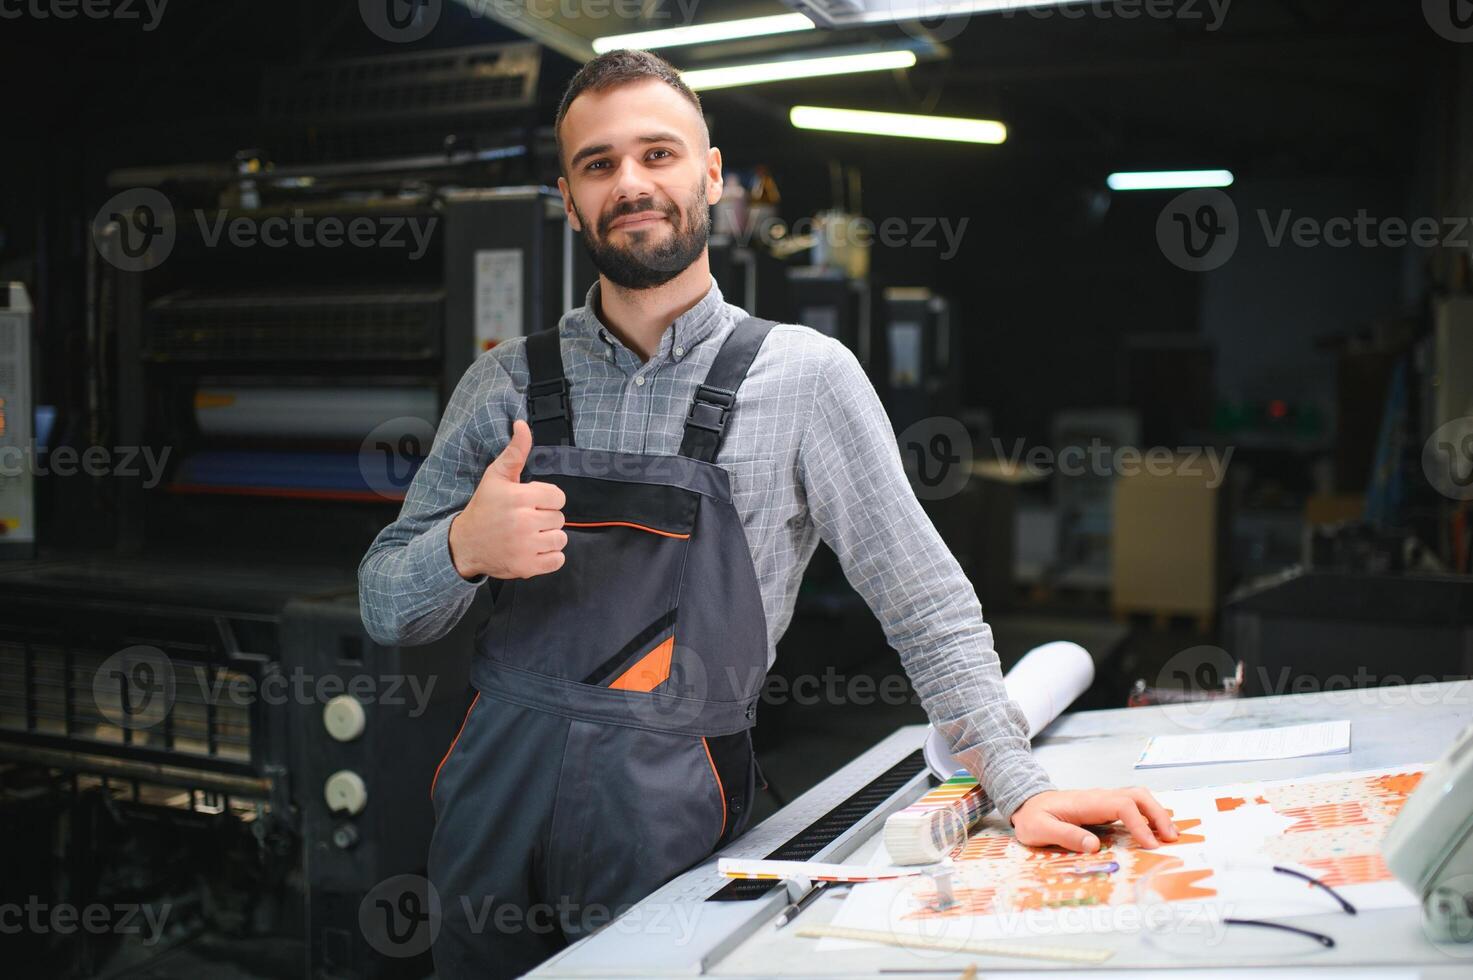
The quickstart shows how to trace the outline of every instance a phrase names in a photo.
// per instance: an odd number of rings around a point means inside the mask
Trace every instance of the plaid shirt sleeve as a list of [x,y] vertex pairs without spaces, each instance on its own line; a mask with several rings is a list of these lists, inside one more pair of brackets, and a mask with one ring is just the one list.
[[935,726],[1005,818],[1031,796],[1054,787],[1031,754],[1025,717],[1006,692],[990,629],[972,585],[922,509],[904,471],[893,429],[874,389],[851,350],[833,340],[831,361],[814,392],[814,402],[797,458],[811,518],[840,561],[846,575],[880,621]]
[[[414,645],[432,642],[451,632],[469,608],[486,576],[467,581],[455,570],[449,546],[449,524],[470,500],[486,468],[509,440],[511,419],[526,416],[521,399],[499,357],[510,352],[498,349],[477,359],[458,383],[437,429],[432,449],[410,483],[399,517],[378,534],[359,566],[360,607],[366,630],[375,641],[387,645]],[[501,345],[509,349],[521,340]]]

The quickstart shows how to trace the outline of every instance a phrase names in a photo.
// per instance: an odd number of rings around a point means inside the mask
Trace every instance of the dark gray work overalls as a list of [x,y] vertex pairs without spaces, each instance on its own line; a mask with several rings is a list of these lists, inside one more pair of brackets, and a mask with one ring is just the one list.
[[478,693],[431,786],[437,822],[428,865],[443,911],[433,957],[442,980],[518,975],[612,917],[746,830],[757,779],[750,734],[767,667],[767,628],[750,551],[724,469],[714,463],[739,385],[773,324],[748,318],[729,334],[692,402],[679,455],[640,455],[575,447],[557,329],[528,337],[528,412],[534,443],[521,479],[555,483],[565,491],[566,563],[554,573],[503,582],[491,616],[479,632],[471,676]]

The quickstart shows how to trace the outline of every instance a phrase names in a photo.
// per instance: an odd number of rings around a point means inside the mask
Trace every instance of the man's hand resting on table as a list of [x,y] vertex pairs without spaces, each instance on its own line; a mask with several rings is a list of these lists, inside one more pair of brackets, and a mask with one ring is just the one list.
[[1114,790],[1057,790],[1041,792],[1029,798],[1013,813],[1011,820],[1018,842],[1031,846],[1057,845],[1073,851],[1090,853],[1099,850],[1100,839],[1082,825],[1106,825],[1118,820],[1123,823],[1141,846],[1149,849],[1177,840],[1178,832],[1168,813],[1148,790],[1139,786]]

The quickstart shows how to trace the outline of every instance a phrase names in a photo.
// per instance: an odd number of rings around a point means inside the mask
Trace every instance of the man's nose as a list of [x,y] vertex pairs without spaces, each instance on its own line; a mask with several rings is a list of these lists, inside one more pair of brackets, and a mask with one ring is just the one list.
[[620,160],[613,192],[615,203],[653,196],[654,186],[647,171],[637,157],[629,156]]

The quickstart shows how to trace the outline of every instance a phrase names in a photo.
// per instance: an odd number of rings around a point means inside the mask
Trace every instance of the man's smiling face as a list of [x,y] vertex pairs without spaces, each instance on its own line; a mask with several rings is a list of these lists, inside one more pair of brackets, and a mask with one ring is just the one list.
[[583,91],[568,107],[560,131],[565,177],[558,179],[569,221],[580,233],[597,269],[612,282],[627,289],[647,289],[667,283],[697,260],[706,248],[710,226],[709,207],[720,199],[722,187],[720,151],[709,147],[706,126],[695,106],[671,86],[658,79],[645,79],[604,89]]

